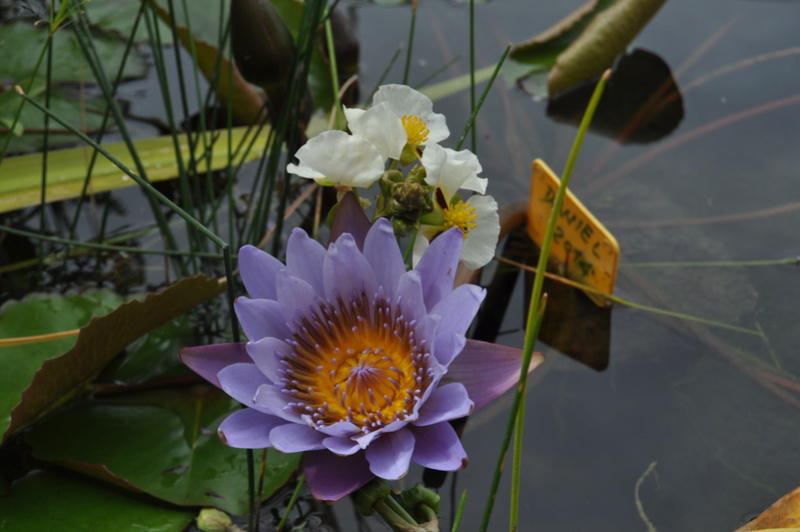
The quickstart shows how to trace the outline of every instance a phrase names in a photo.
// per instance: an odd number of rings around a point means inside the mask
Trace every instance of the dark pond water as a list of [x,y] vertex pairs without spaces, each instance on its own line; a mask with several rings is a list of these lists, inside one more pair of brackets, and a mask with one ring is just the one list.
[[[800,272],[794,265],[689,267],[684,266],[642,267],[642,263],[657,262],[768,260],[799,255],[800,191],[798,136],[800,129],[800,3],[790,1],[674,0],[666,4],[632,45],[661,56],[671,70],[683,98],[684,117],[676,129],[657,143],[622,146],[608,137],[588,134],[572,182],[573,192],[614,232],[622,251],[616,294],[632,301],[742,327],[758,334],[733,331],[615,305],[610,317],[609,364],[598,372],[542,343],[548,361],[534,376],[527,403],[520,529],[548,531],[579,530],[610,531],[647,529],[634,498],[637,481],[654,461],[656,465],[638,489],[642,511],[658,530],[733,530],[800,483],[800,455],[795,448],[800,431],[800,339],[796,330]],[[517,87],[497,83],[478,118],[478,152],[493,194],[506,203],[527,197],[531,160],[542,157],[557,172],[562,171],[576,129],[547,118],[546,102],[536,101]],[[557,21],[582,2],[496,1],[476,6],[478,68],[495,63],[507,43],[525,41]],[[429,0],[420,2],[411,81],[421,80],[459,53],[463,57],[442,76],[451,77],[468,72],[467,6]],[[472,462],[457,478],[457,493],[469,489],[464,530],[477,529],[506,421],[507,403],[472,416],[463,439]],[[409,10],[354,2],[348,4],[363,45],[362,80],[367,88],[378,78],[399,41],[406,41]],[[517,285],[499,339],[511,345],[522,345],[522,282]],[[435,103],[456,132],[468,118],[468,94],[464,92]],[[565,322],[562,331],[575,349],[603,348],[603,341],[582,333],[593,327],[591,320]],[[507,475],[495,508],[491,531],[507,528],[509,484]],[[399,81],[403,69],[397,66],[388,79]]]

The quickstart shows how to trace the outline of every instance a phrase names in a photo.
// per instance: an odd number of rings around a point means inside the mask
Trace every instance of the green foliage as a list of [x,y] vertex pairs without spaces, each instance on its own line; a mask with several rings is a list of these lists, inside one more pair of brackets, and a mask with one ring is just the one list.
[[[33,422],[44,413],[58,406],[81,390],[123,349],[134,340],[187,311],[199,303],[220,292],[221,288],[217,281],[201,277],[184,280],[157,294],[121,305],[123,298],[107,291],[97,291],[82,295],[60,296],[56,295],[32,296],[24,302],[9,304],[0,320],[0,336],[10,337],[51,333],[83,327],[77,340],[71,338],[60,340],[0,348],[0,360],[12,370],[2,373],[0,384],[0,417],[0,430],[4,431],[4,439]],[[105,314],[89,322],[90,317]]]
[[[227,168],[233,158],[236,163],[255,160],[260,157],[267,144],[266,135],[255,136],[255,131],[246,126],[218,132],[212,130],[208,135],[208,151],[202,148],[206,145],[193,141],[194,152],[190,151],[190,140],[186,134],[178,136],[177,152],[175,148],[175,137],[170,135],[137,140],[133,143],[151,182],[173,179],[179,175],[178,159],[188,160],[190,157],[198,162],[193,175]],[[43,154],[36,153],[8,158],[2,164],[4,178],[0,182],[0,213],[40,204]],[[47,194],[45,199],[49,202],[78,197],[82,194],[86,176],[86,148],[80,147],[55,151],[48,154]],[[97,193],[132,186],[137,184],[105,157],[99,157],[92,172],[91,191]],[[104,144],[106,150],[131,169],[135,165],[126,142]],[[230,153],[228,143],[229,139],[235,150],[244,145],[250,147],[237,156]]]
[[[127,488],[141,491],[174,504],[190,506],[213,506],[235,515],[247,512],[247,468],[245,452],[224,445],[216,435],[216,427],[239,404],[219,390],[204,385],[188,389],[166,390],[129,394],[117,399],[95,401],[60,412],[34,427],[25,437],[36,458],[56,463]],[[268,496],[287,481],[298,465],[300,456],[269,452],[264,494]]]
[[16,483],[10,494],[0,498],[0,529],[26,531],[61,530],[73,532],[95,532],[99,530],[112,530],[116,532],[178,532],[183,531],[193,518],[194,512],[174,509],[158,504],[153,504],[145,500],[128,496],[121,491],[108,489],[104,484],[71,475],[53,472],[39,471],[30,475]]
[[[0,337],[7,338],[38,335],[75,329],[84,325],[93,317],[108,313],[126,300],[112,292],[99,290],[80,294],[69,294],[62,296],[55,294],[34,294],[20,302],[11,302],[5,305],[0,316]],[[24,392],[31,384],[44,361],[70,351],[76,343],[76,336],[61,339],[15,346],[0,347],[0,363],[5,369],[0,374],[0,431],[7,435],[9,427],[13,425],[12,411],[19,406]]]
[[[71,123],[78,125],[89,131],[96,131],[101,125],[103,112],[106,106],[106,102],[95,94],[87,94],[82,85],[96,82],[71,29],[67,28],[53,33],[50,108]],[[38,27],[28,23],[18,22],[0,26],[0,42],[14,43],[14,53],[5,54],[0,67],[0,77],[8,81],[5,92],[0,92],[0,121],[4,128],[10,128],[22,100],[13,92],[13,85],[20,85],[39,101],[44,103],[45,82],[44,69],[35,70],[40,55],[50,35],[45,26]],[[45,124],[44,115],[30,106],[25,106],[13,134],[20,135],[25,129],[32,133],[13,137],[9,148],[10,152],[22,152],[40,148],[42,141],[41,133]],[[113,36],[98,34],[93,36],[98,57],[111,72],[118,72],[125,47],[125,42]],[[126,79],[143,76],[146,71],[145,60],[137,54],[132,54],[127,60],[123,74]],[[72,135],[51,125],[50,146],[57,147],[76,143]]]
[[583,5],[554,26],[537,36],[514,47],[509,55],[513,63],[506,73],[507,77],[518,79],[548,71],[546,89],[543,84],[536,91],[542,96],[557,93],[599,74],[611,66],[615,58],[621,53],[664,3],[664,0],[594,0]]

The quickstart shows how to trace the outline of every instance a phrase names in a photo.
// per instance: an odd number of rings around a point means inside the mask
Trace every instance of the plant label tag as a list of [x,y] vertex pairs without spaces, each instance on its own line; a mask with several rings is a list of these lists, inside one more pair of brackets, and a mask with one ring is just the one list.
[[[591,286],[608,295],[613,293],[619,261],[619,247],[615,238],[583,205],[571,192],[567,190],[555,230],[550,251],[550,261],[555,263],[562,271],[564,276],[579,283]],[[560,185],[560,180],[542,160],[537,159],[533,162],[528,207],[527,230],[530,237],[541,247],[543,241],[556,193]],[[585,292],[599,306],[608,305],[608,299],[594,292]]]

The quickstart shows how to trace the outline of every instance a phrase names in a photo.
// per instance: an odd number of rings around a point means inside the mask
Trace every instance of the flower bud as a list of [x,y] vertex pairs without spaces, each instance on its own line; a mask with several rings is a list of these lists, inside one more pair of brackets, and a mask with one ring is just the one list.
[[283,86],[289,82],[294,66],[296,53],[292,36],[286,24],[276,9],[269,0],[231,0],[231,36],[233,53],[237,67],[247,81],[268,91]]
[[391,196],[394,204],[394,215],[406,218],[410,220],[417,220],[421,215],[431,211],[433,206],[430,194],[430,187],[426,185],[412,180],[408,179],[392,186],[392,192]]
[[206,508],[201,510],[196,520],[197,528],[205,532],[226,532],[232,529],[234,526],[230,517],[225,513],[217,509],[211,508]]

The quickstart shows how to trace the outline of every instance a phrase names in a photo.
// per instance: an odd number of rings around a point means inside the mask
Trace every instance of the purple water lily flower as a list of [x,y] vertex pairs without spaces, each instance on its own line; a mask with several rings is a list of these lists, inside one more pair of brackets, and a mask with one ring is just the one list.
[[[181,357],[188,366],[247,407],[230,415],[219,427],[220,438],[230,446],[244,448],[274,448],[282,452],[304,452],[303,467],[311,493],[320,500],[335,501],[361,487],[375,476],[390,480],[404,477],[411,461],[429,468],[448,471],[464,468],[468,457],[449,420],[462,417],[498,396],[517,382],[521,358],[519,350],[465,339],[465,334],[485,294],[483,289],[473,285],[452,286],[464,238],[458,228],[447,231],[433,241],[414,270],[407,271],[390,223],[380,218],[365,234],[358,230],[342,233],[327,249],[296,228],[287,243],[286,264],[250,245],[239,251],[239,268],[249,296],[236,299],[235,310],[249,342],[182,349]],[[532,368],[541,361],[536,356]]]

